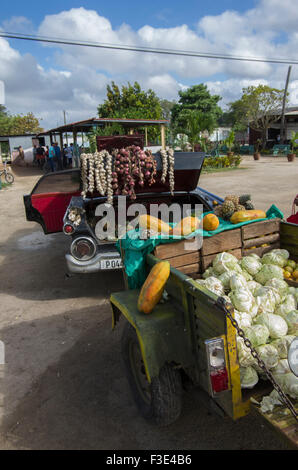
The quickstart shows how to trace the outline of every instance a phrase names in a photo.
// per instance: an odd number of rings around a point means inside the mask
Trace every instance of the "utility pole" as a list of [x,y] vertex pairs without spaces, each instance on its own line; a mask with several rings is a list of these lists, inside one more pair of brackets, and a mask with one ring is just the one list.
[[[66,125],[66,112],[67,111],[63,110],[64,120],[64,125]],[[66,131],[66,141],[68,147],[68,135]]]
[[281,143],[284,144],[285,138],[285,107],[287,95],[288,86],[290,77],[291,70],[292,66],[289,66],[287,75],[285,87],[283,100],[282,111],[281,120],[280,135]]

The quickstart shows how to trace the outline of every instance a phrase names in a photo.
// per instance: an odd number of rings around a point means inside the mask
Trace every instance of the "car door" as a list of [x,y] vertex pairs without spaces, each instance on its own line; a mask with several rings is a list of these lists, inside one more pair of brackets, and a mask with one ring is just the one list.
[[27,221],[34,221],[40,224],[46,234],[61,232],[63,227],[63,218],[69,203],[73,196],[79,196],[81,193],[80,169],[72,169],[59,172],[48,173],[40,178],[29,195],[24,195],[24,202]]

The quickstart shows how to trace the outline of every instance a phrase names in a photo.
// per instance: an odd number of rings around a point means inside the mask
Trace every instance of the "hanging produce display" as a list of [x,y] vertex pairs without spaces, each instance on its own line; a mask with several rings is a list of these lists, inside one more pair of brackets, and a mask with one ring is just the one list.
[[[157,162],[150,150],[143,150],[139,147],[133,145],[119,150],[115,148],[111,154],[106,150],[94,153],[81,154],[81,173],[83,184],[82,196],[86,197],[87,193],[91,194],[96,190],[103,196],[107,196],[107,202],[113,205],[113,195],[124,195],[133,200],[137,198],[135,191],[137,187],[141,188],[146,186],[150,186],[156,182],[157,166]],[[173,196],[174,192],[174,149],[161,150],[162,164],[162,172],[161,180],[164,184],[168,175],[169,179],[170,191]]]

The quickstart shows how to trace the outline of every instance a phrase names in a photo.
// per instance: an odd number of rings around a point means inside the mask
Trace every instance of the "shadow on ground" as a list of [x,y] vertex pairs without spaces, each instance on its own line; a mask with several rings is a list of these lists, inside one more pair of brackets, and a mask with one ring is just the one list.
[[[2,427],[2,436],[15,449],[105,449],[109,450],[196,449],[283,449],[278,439],[253,416],[248,416],[237,422],[210,413],[200,400],[200,395],[194,391],[185,392],[183,414],[177,422],[167,428],[159,429],[147,423],[139,414],[132,399],[122,364],[120,342],[124,318],[113,332],[111,328],[111,319],[106,315],[98,315],[94,308],[71,313],[65,314],[34,321],[30,342],[26,350],[22,346],[22,338],[28,337],[28,324],[24,322],[2,330],[1,335],[8,348],[5,384],[4,409],[18,389],[18,371],[14,369],[14,354],[23,354],[25,362],[29,368],[38,360],[42,364],[43,356],[47,355],[48,342],[61,341],[65,336],[65,331],[71,332],[74,328],[80,328],[81,332],[73,345],[68,349],[41,374],[34,383],[29,393],[18,401],[17,407],[11,412],[6,414]],[[9,351],[9,344],[15,344],[19,337],[19,350]]]

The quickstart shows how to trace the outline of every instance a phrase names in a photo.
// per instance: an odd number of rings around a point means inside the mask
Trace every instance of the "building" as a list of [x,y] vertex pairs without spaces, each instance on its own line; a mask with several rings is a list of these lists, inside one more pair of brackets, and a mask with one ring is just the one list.
[[10,135],[0,136],[0,160],[7,159],[13,162],[18,155],[18,151],[19,147],[23,147],[25,158],[25,162],[29,164],[33,162],[33,149],[34,145],[49,145],[50,141],[49,137],[37,137],[36,134],[23,134],[21,135]]
[[[287,107],[285,110],[285,117],[284,134],[285,138],[284,144],[289,143],[292,137],[292,132],[298,132],[298,106],[291,107]],[[282,110],[278,110],[276,114],[279,116],[277,120],[271,124],[267,130],[266,137],[266,148],[272,148],[274,144],[280,143],[281,139],[281,120]],[[263,138],[261,133],[249,127],[249,144],[252,145],[256,143],[257,139]]]

